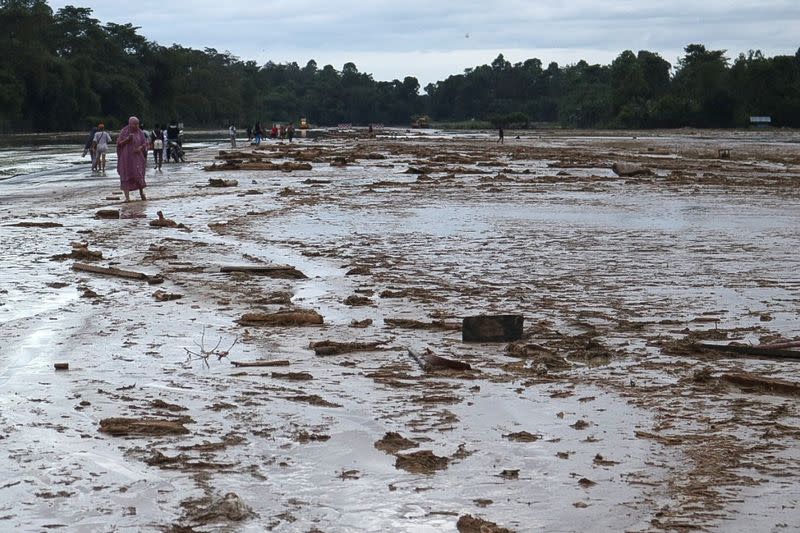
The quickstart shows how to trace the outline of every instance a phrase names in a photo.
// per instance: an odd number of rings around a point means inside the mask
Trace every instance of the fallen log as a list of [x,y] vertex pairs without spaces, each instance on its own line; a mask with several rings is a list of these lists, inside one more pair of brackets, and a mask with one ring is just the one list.
[[757,348],[764,349],[783,349],[787,348],[800,347],[800,341],[794,340],[796,341],[790,341],[773,343],[765,344],[758,345]]
[[324,323],[323,317],[314,310],[292,309],[277,311],[279,312],[273,313],[258,312],[246,313],[238,321],[240,325],[249,326],[299,326],[320,325]]
[[209,187],[233,187],[238,186],[238,180],[231,179],[227,180],[219,178],[209,178]]
[[184,425],[184,420],[178,419],[166,419],[144,418],[140,419],[116,417],[101,420],[99,431],[114,436],[152,436],[181,435],[188,434],[189,430]]
[[289,366],[290,362],[287,360],[277,360],[273,361],[231,361],[231,364],[237,367],[268,367]]
[[224,266],[220,268],[220,272],[226,273],[237,272],[266,276],[271,278],[280,279],[307,279],[307,276],[293,266],[281,265],[243,265],[237,266]]
[[649,175],[654,174],[652,170],[637,164],[622,162],[616,162],[611,166],[614,173],[621,177],[630,177],[642,175]]
[[430,322],[424,322],[411,319],[398,319],[386,318],[383,323],[387,326],[408,329],[439,330],[444,330],[457,331],[461,329],[461,325],[456,323],[448,323],[443,320],[434,320]]
[[428,348],[423,353],[418,353],[409,348],[408,353],[419,365],[422,370],[427,371],[439,369],[468,370],[472,370],[471,365],[458,361],[442,357],[435,354]]
[[76,271],[88,272],[92,273],[112,276],[129,279],[141,280],[146,281],[151,284],[163,283],[163,278],[159,275],[150,275],[140,272],[131,271],[110,267],[105,267],[87,264],[85,263],[74,263],[72,268]]
[[740,373],[727,373],[720,376],[720,380],[746,389],[758,389],[770,393],[781,395],[796,396],[800,396],[800,383],[760,376],[755,374],[739,372]]
[[338,355],[348,353],[379,350],[381,345],[386,341],[371,342],[367,343],[357,342],[341,342],[325,340],[327,341],[313,342],[309,343],[309,348],[314,350],[316,355],[321,356]]
[[711,350],[735,354],[741,356],[746,356],[760,358],[767,358],[787,360],[800,360],[800,351],[796,350],[769,348],[730,344],[728,345],[721,345],[709,343],[696,343],[692,346],[699,349]]

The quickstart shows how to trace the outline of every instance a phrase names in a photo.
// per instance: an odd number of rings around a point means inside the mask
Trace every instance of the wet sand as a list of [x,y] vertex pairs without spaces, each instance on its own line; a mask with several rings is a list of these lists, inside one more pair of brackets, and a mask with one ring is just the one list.
[[[4,165],[31,171],[0,174],[0,273],[0,440],[6,453],[0,461],[0,527],[11,530],[316,531],[470,531],[466,514],[483,519],[489,531],[777,531],[798,529],[800,412],[792,386],[777,389],[730,378],[738,374],[800,383],[797,361],[739,357],[696,347],[696,342],[768,343],[799,338],[800,281],[795,249],[800,235],[800,135],[791,132],[529,133],[498,146],[490,134],[400,133],[382,135],[336,134],[227,155],[230,170],[205,171],[225,145],[196,144],[184,164],[165,164],[163,173],[148,172],[148,201],[122,204],[115,172],[93,176],[77,149],[51,148],[47,167],[16,154],[0,154]],[[463,344],[458,326],[465,315],[524,314],[525,338],[518,343]],[[239,323],[245,313],[273,313],[283,309],[313,310],[323,317],[323,325],[252,326]],[[407,352],[410,347],[468,363],[471,371],[423,370]],[[221,266],[274,264],[291,265],[306,277],[280,280],[251,272],[221,272]],[[145,273],[151,282],[73,270],[73,264],[90,262],[83,249],[103,253],[93,264]],[[233,170],[238,162],[309,164],[310,170]],[[357,351],[317,355],[310,342],[366,343]],[[610,168],[615,161],[643,165],[651,174],[620,178]],[[159,212],[185,227],[151,227]],[[209,187],[209,178],[239,181],[235,187]],[[95,218],[100,209],[119,210],[119,219]],[[731,159],[718,159],[718,148],[731,148]],[[273,366],[236,366],[231,363],[256,362]]]

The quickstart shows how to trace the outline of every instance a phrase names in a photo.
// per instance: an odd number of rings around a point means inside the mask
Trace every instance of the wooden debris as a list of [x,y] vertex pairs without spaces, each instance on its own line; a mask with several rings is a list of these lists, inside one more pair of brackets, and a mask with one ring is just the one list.
[[58,371],[68,370],[69,368],[69,363],[54,363],[54,369]]
[[186,229],[186,226],[184,224],[180,224],[171,219],[166,219],[162,211],[158,211],[157,214],[158,218],[149,222],[150,227],[156,227],[163,228],[161,227],[174,228],[181,228]]
[[306,275],[292,266],[284,265],[244,265],[224,266],[220,268],[220,272],[226,273],[237,272],[241,272],[256,275],[261,275],[276,279],[307,279]]
[[471,365],[458,361],[442,357],[435,354],[429,349],[420,354],[411,349],[407,349],[409,354],[420,366],[422,370],[427,371],[439,369],[466,370],[472,370]]
[[747,356],[761,358],[800,360],[800,351],[787,349],[773,348],[768,348],[735,344],[721,345],[710,343],[696,343],[694,346],[701,349],[712,350],[735,354],[742,356]]
[[243,362],[237,361],[231,361],[231,364],[237,367],[269,367],[290,366],[290,362],[287,360],[275,360],[273,361],[247,361]]
[[175,293],[169,293],[165,291],[161,290],[157,290],[153,295],[156,301],[161,302],[171,301],[181,299],[183,295]]
[[720,376],[720,380],[737,386],[744,389],[753,389],[779,395],[794,396],[800,396],[800,383],[773,378],[765,377],[750,373],[740,372],[735,373],[725,373]]
[[375,448],[390,454],[394,454],[400,451],[417,447],[420,445],[396,432],[387,432],[384,437],[374,443]]
[[395,468],[405,470],[411,473],[420,474],[432,474],[437,470],[443,470],[447,468],[449,464],[449,458],[437,456],[429,450],[424,450],[403,455],[398,455],[395,464]]
[[95,218],[100,219],[120,219],[120,213],[119,209],[99,209],[95,214]]
[[25,221],[4,225],[7,227],[13,227],[36,228],[50,228],[63,227],[63,224],[52,222],[34,222]]
[[140,272],[131,271],[110,267],[104,267],[82,263],[74,263],[72,269],[78,271],[87,272],[124,278],[129,279],[141,280],[146,281],[151,284],[157,284],[163,282],[163,278],[158,275],[150,275]]
[[439,330],[444,330],[457,331],[461,329],[461,325],[456,323],[448,323],[443,320],[434,320],[430,322],[426,322],[410,319],[398,319],[386,318],[383,323],[387,326],[408,329]]
[[238,186],[238,180],[227,180],[219,178],[209,178],[209,187],[234,187]]
[[370,319],[365,319],[360,321],[354,320],[353,319],[349,325],[349,327],[354,328],[359,328],[361,329],[366,328],[372,324],[374,320]]
[[314,350],[316,355],[321,356],[338,355],[346,353],[369,351],[374,351],[378,349],[380,345],[385,344],[385,341],[365,343],[357,342],[340,342],[325,340],[327,341],[311,342],[309,348]]
[[295,309],[286,309],[275,313],[257,312],[245,313],[238,321],[240,325],[253,326],[298,326],[321,325],[324,321],[322,316],[317,312],[313,310]]
[[521,315],[480,315],[482,316],[467,317],[463,319],[462,328],[462,340],[465,342],[506,342],[519,340],[522,337],[524,317]]

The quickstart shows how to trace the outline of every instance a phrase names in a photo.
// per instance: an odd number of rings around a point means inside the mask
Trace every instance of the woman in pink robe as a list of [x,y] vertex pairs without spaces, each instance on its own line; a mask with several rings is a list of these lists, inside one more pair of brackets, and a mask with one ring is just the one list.
[[118,137],[116,145],[117,157],[117,171],[120,177],[121,189],[124,193],[126,203],[130,201],[129,192],[138,188],[142,200],[146,200],[144,190],[146,186],[145,177],[148,147],[148,142],[145,133],[140,129],[138,117],[130,117],[127,126],[122,129]]

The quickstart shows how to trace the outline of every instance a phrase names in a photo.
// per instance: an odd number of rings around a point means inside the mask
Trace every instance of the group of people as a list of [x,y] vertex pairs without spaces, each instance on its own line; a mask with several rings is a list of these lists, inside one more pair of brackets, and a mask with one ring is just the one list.
[[[142,200],[146,200],[145,192],[146,184],[145,177],[148,152],[152,149],[155,169],[161,170],[164,159],[169,159],[170,150],[180,151],[182,161],[181,128],[177,121],[173,121],[166,127],[157,124],[153,130],[145,132],[138,117],[130,117],[127,124],[120,132],[116,140],[117,169],[120,179],[120,185],[125,197],[126,202],[130,202],[130,192],[138,189]],[[106,155],[113,138],[105,129],[104,123],[100,123],[91,130],[84,146],[83,155],[91,154],[92,171],[104,173],[106,166]]]
[[[288,140],[290,143],[293,142],[295,131],[293,123],[287,124],[273,124],[269,132],[269,138],[273,139]],[[254,126],[248,126],[247,131],[248,143],[252,144],[259,145],[263,139],[267,138],[267,132],[262,126],[260,122],[256,122]],[[235,147],[235,127],[231,125],[230,133],[231,137],[232,147]]]

